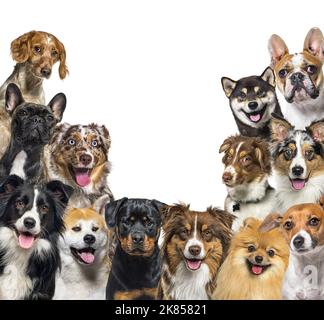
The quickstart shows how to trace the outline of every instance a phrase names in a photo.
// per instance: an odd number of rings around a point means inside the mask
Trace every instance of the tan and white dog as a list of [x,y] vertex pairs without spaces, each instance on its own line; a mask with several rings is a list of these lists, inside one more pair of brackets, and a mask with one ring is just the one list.
[[271,58],[271,66],[275,71],[277,87],[284,96],[288,104],[282,107],[284,117],[298,129],[303,129],[314,121],[324,118],[324,83],[322,67],[324,60],[324,38],[320,29],[316,28],[312,28],[308,33],[304,41],[303,51],[299,53],[290,54],[287,46],[281,37],[275,34],[272,35],[269,41],[268,46]]
[[106,225],[104,217],[92,208],[78,209],[73,208],[65,214],[64,220],[66,230],[59,239],[59,247],[62,266],[61,270],[56,273],[56,283],[55,294],[53,299],[58,300],[104,300],[106,296],[106,286],[111,265],[108,253],[109,251],[109,240],[108,229]]

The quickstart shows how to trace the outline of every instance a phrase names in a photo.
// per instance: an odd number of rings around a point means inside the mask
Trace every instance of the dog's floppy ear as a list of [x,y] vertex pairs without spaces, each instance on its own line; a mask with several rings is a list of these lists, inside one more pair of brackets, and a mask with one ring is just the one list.
[[57,38],[53,36],[55,40],[57,49],[58,49],[60,63],[59,68],[59,75],[62,80],[66,77],[69,72],[66,63],[66,51],[64,46],[62,42],[57,39]]
[[166,206],[167,208],[167,204],[161,202],[157,200],[153,199],[151,202],[151,203],[156,209],[160,214],[160,224],[161,222],[163,217],[162,216],[164,211],[163,211]]
[[282,216],[277,213],[271,213],[267,215],[259,227],[258,231],[263,232],[267,232],[280,226],[281,225],[282,217]]
[[179,215],[181,215],[185,213],[185,212],[189,210],[190,206],[180,202],[179,204],[169,205],[162,206],[160,210],[162,219],[162,223],[163,225],[165,224],[171,219]]
[[261,76],[262,79],[268,83],[273,87],[277,86],[276,85],[275,80],[275,76],[272,68],[271,67],[267,67],[263,72]]
[[304,50],[308,52],[316,57],[322,62],[324,62],[324,38],[322,33],[320,29],[318,28],[311,28],[306,36],[304,43]]
[[324,143],[324,119],[321,119],[321,120],[313,122],[312,122],[310,126],[306,127],[306,131],[310,134],[315,141],[319,142]]
[[106,127],[105,125],[100,126],[96,126],[93,124],[92,124],[96,129],[99,133],[102,139],[102,141],[104,145],[106,150],[108,151],[111,145],[111,140],[110,136],[109,131]]
[[11,53],[12,57],[16,62],[21,63],[25,62],[30,58],[31,50],[30,45],[30,41],[32,38],[36,33],[36,31],[31,31],[29,32],[24,34],[11,42]]
[[322,208],[323,210],[324,208],[324,194],[320,197],[319,204]]
[[127,202],[128,198],[126,197],[113,201],[106,205],[105,210],[105,219],[108,226],[108,227],[112,228],[116,226],[117,220],[117,215],[120,208],[123,204]]
[[10,175],[0,181],[0,195],[3,194],[9,194],[16,190],[18,187],[24,184],[24,180],[18,176],[16,175]]
[[70,186],[65,184],[60,181],[56,180],[54,180],[47,183],[46,188],[53,196],[59,200],[66,206],[68,203],[69,199],[73,193],[74,189]]
[[231,79],[226,77],[222,77],[221,80],[222,86],[226,96],[229,98],[234,90],[237,82]]
[[270,65],[273,69],[277,62],[278,62],[287,54],[289,53],[288,47],[286,45],[283,39],[279,36],[275,34],[273,34],[270,38],[268,42],[268,49],[270,54],[271,60],[271,61]]
[[24,102],[21,92],[17,85],[13,83],[9,83],[6,89],[5,98],[5,106],[6,110],[10,115],[13,113],[17,106],[18,106]]
[[61,93],[59,93],[55,95],[49,103],[48,105],[52,111],[55,119],[56,119],[57,122],[60,122],[62,119],[64,111],[66,107],[66,102],[67,102],[65,94]]
[[273,113],[272,114],[272,115],[269,126],[270,127],[271,135],[272,140],[281,142],[285,140],[288,136],[290,130],[294,129],[294,125],[293,127],[288,121]]
[[233,137],[228,137],[230,138],[226,138],[222,144],[219,149],[219,153],[227,152],[231,147],[234,141]]
[[233,223],[236,218],[235,216],[224,210],[222,210],[218,208],[210,206],[210,207],[207,208],[207,211],[211,214],[221,222],[229,229],[231,230],[232,226]]
[[106,206],[109,202],[110,200],[110,196],[106,194],[96,199],[92,206],[93,209],[100,214],[100,215],[105,216],[105,210]]
[[268,143],[264,140],[256,138],[253,144],[255,155],[259,163],[262,170],[265,171],[270,172],[271,170],[270,158],[270,154],[268,146]]

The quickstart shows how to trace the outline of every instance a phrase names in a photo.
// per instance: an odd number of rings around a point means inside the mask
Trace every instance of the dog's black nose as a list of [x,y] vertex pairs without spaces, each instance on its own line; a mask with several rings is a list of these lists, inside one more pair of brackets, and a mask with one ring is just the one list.
[[80,157],[80,160],[82,164],[86,166],[90,164],[92,160],[92,157],[90,155],[86,154],[82,154]]
[[42,76],[47,77],[49,77],[51,74],[51,69],[47,68],[42,68],[41,71]]
[[248,105],[249,109],[254,110],[258,107],[258,103],[255,101],[251,101],[253,102],[249,102]]
[[190,246],[189,249],[190,254],[194,256],[198,256],[199,255],[201,251],[201,247],[197,245],[192,245],[194,246]]
[[132,240],[134,244],[142,244],[144,241],[144,235],[140,233],[134,233],[136,234],[132,234]]
[[90,245],[94,243],[95,243],[96,239],[95,236],[91,235],[92,234],[88,234],[86,235],[85,235],[83,239],[85,243]]
[[304,242],[304,238],[301,236],[297,236],[293,241],[293,243],[296,249],[299,249],[303,246]]
[[256,263],[261,263],[263,261],[263,257],[261,256],[256,256],[255,259]]
[[291,84],[294,85],[298,83],[303,81],[305,77],[304,76],[302,73],[298,72],[294,73],[290,78],[291,80]]
[[32,121],[36,124],[38,123],[42,123],[43,122],[43,118],[42,118],[38,116],[34,116],[32,119]]
[[24,225],[27,229],[31,229],[35,227],[36,223],[35,219],[30,217],[28,217],[24,219]]
[[296,166],[292,168],[292,173],[296,176],[301,176],[304,172],[304,168],[300,166]]

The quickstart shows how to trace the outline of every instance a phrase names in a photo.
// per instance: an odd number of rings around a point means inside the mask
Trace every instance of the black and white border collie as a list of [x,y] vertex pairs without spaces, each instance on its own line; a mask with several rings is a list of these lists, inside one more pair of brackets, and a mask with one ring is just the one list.
[[31,186],[17,176],[11,175],[1,181],[0,186],[0,299],[49,299],[53,296],[55,287],[55,273],[60,264],[59,253],[57,247],[58,236],[64,229],[63,216],[66,205],[73,191],[71,187],[65,185],[59,181],[53,181],[41,186]]

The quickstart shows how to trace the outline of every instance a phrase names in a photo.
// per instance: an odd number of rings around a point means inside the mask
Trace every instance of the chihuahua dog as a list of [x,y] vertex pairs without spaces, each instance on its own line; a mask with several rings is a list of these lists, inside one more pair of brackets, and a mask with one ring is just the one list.
[[324,38],[320,29],[316,28],[312,28],[308,33],[305,39],[303,51],[300,53],[290,54],[288,48],[283,40],[277,35],[272,35],[268,43],[271,59],[271,67],[275,70],[277,86],[289,104],[283,109],[284,117],[298,129],[302,130],[312,122],[316,120],[324,118],[324,83],[322,67],[324,60]]
[[230,246],[229,253],[220,269],[216,285],[216,290],[213,298],[223,300],[277,300],[282,298],[281,289],[283,278],[288,265],[289,253],[289,248],[281,232],[277,228],[267,232],[261,232],[259,229],[261,221],[254,218],[248,218],[238,233],[233,238]]
[[252,76],[243,78],[237,81],[224,77],[221,80],[224,92],[229,100],[231,109],[240,133],[245,136],[260,137],[268,138],[269,134],[268,124],[272,113],[282,115],[280,107],[275,90],[275,77],[272,69],[269,66],[262,74],[261,76]]
[[12,118],[11,129],[11,136],[10,143],[3,157],[0,161],[0,177],[14,174],[31,183],[35,183],[39,181],[42,175],[43,162],[42,158],[44,146],[49,142],[54,130],[55,125],[61,120],[66,104],[66,96],[62,93],[57,94],[50,102],[47,106],[34,104],[34,103],[25,102],[19,89],[15,84],[9,84],[6,93],[6,109]]
[[237,231],[245,219],[251,216],[258,218],[263,218],[270,213],[274,209],[276,202],[274,189],[270,187],[268,180],[271,174],[271,168],[270,153],[268,150],[268,143],[264,140],[260,138],[237,135],[226,138],[221,146],[219,152],[224,154],[222,161],[225,167],[222,177],[223,182],[226,186],[228,193],[225,202],[225,210],[236,216],[232,229]]
[[290,247],[290,252],[289,265],[285,275],[282,290],[283,298],[291,300],[310,300],[317,299],[324,300],[324,229],[323,225],[324,217],[324,210],[319,204],[305,203],[289,208],[283,215],[275,214],[271,214],[266,218],[261,227],[264,230],[280,227]]

